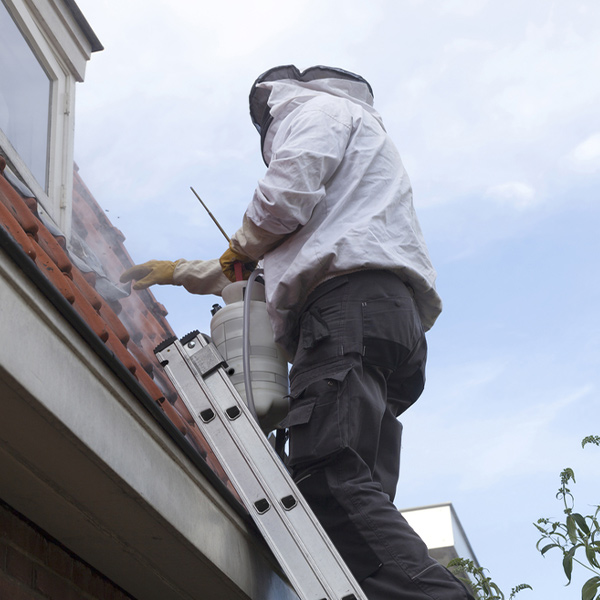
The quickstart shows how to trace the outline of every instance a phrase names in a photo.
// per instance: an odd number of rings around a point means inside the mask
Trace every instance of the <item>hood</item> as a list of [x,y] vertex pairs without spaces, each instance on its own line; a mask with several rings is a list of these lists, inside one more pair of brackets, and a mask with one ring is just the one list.
[[373,107],[373,92],[368,82],[359,75],[336,68],[320,66],[313,67],[300,72],[294,65],[272,68],[258,78],[251,89],[250,98],[250,113],[252,121],[261,137],[261,149],[265,163],[269,164],[267,137],[272,139],[276,130],[272,125],[274,121],[279,121],[300,105],[320,94],[326,94],[354,102],[381,120],[378,114]]

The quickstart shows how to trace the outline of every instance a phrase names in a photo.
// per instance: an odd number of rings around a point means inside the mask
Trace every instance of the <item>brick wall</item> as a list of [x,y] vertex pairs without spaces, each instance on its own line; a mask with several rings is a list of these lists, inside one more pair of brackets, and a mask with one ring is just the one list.
[[85,563],[48,535],[0,500],[0,600],[134,600],[101,574]]

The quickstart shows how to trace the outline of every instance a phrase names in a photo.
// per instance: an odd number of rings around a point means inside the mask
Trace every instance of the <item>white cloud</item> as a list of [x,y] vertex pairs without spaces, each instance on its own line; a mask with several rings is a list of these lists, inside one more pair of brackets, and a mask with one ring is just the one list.
[[600,171],[600,132],[596,132],[577,145],[566,157],[567,163],[574,171],[588,173]]
[[463,431],[464,436],[469,436],[479,451],[468,458],[469,467],[463,471],[462,486],[470,489],[493,485],[503,478],[537,473],[546,469],[555,470],[564,449],[558,435],[550,434],[567,409],[576,405],[593,391],[593,386],[586,385],[566,396],[541,404],[524,403],[524,409],[515,413],[509,413],[503,418],[476,418],[468,424],[468,431]]
[[472,17],[480,13],[488,2],[488,0],[444,0],[441,4],[441,10],[443,14],[445,13],[457,15],[465,17]]
[[486,196],[502,204],[511,206],[518,210],[526,210],[539,205],[541,200],[532,186],[526,183],[517,181],[512,181],[490,187],[486,192]]
[[504,376],[509,366],[507,361],[492,359],[483,360],[470,361],[460,365],[453,365],[451,369],[445,373],[444,380],[444,394],[446,398],[450,399],[455,403],[469,399],[480,397],[486,393],[485,390],[493,387],[494,383]]
[[496,91],[492,106],[497,113],[505,119],[505,123],[524,132],[545,127],[554,120],[575,111],[590,112],[595,111],[591,98],[597,98],[600,93],[600,81],[590,75],[600,69],[600,41],[587,33],[589,22],[577,18],[569,6],[565,13],[563,7],[553,6],[544,19],[526,19],[523,35],[499,46],[496,51],[485,63],[482,81]]
[[[490,386],[479,386],[480,395],[476,410],[466,411],[464,405],[448,398],[438,407],[431,401],[427,410],[416,405],[417,414],[411,414],[402,419],[408,425],[404,438],[412,454],[405,477],[418,481],[418,473],[426,472],[431,480],[446,477],[450,474],[458,480],[457,488],[463,492],[490,489],[502,482],[545,472],[553,473],[565,458],[572,454],[572,432],[564,427],[569,415],[576,414],[587,401],[595,388],[591,383],[563,395],[541,399],[537,393],[532,395],[525,391],[522,398],[508,403],[490,395]],[[453,421],[452,428],[447,427],[453,411],[463,415],[461,419]],[[422,440],[436,440],[436,444],[428,445]],[[439,450],[441,445],[446,449],[442,454]],[[468,392],[471,397],[473,389]]]

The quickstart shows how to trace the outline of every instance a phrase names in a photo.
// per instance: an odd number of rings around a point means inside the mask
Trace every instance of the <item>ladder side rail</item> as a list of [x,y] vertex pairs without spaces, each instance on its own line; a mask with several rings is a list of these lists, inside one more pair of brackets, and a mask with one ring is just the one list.
[[[327,574],[330,581],[338,577],[337,588],[343,588],[344,593],[362,591],[357,583],[348,585],[347,581],[354,581],[351,573],[335,547],[289,475],[287,470],[254,420],[248,412],[248,419],[238,418],[230,422],[229,426],[236,437],[240,448],[247,451],[247,441],[250,439],[258,445],[253,448],[250,469],[276,510],[283,513],[290,536],[294,538],[296,544],[302,546],[317,571]],[[225,396],[218,391],[220,385],[227,387],[231,385],[229,379],[219,380],[218,373],[213,373],[205,381],[219,399]],[[263,519],[269,515],[259,515],[258,519]],[[227,410],[228,406],[222,405],[222,409]],[[240,399],[245,410],[245,405]]]
[[222,366],[211,369],[208,374],[202,374],[204,357],[199,361],[194,360],[198,352],[210,345],[201,335],[184,347],[179,341],[157,353],[180,395],[217,457],[294,587],[303,599],[367,600],[363,592],[292,480],[284,466],[235,389]]
[[[187,364],[178,359],[177,354],[171,351],[168,364],[165,368],[180,395],[239,495],[296,591],[302,600],[327,600],[340,598],[335,593],[327,588],[307,555],[306,549],[296,544],[287,523],[276,510],[269,510],[262,515],[257,514],[256,503],[269,496],[252,475],[253,470],[247,459],[247,454],[240,450],[224,424],[218,422],[224,418],[218,406],[211,402],[212,397],[203,386],[198,386],[201,382]],[[208,424],[198,416],[201,411],[216,409],[214,418]],[[269,499],[269,509],[277,504]],[[198,394],[198,389],[202,390],[203,394]]]

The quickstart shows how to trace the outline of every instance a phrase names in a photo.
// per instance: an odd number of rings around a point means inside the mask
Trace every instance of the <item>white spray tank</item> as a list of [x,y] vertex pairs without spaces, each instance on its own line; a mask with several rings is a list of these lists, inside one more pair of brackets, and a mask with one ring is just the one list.
[[211,335],[212,341],[233,371],[230,378],[240,396],[255,415],[262,430],[267,433],[273,430],[286,415],[289,409],[288,390],[288,373],[287,362],[280,348],[274,341],[274,336],[266,306],[264,285],[255,279],[263,270],[255,270],[247,281],[238,281],[223,288],[222,297],[226,305],[215,312],[211,321]]

